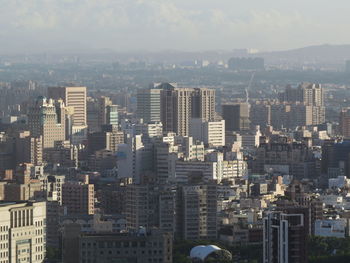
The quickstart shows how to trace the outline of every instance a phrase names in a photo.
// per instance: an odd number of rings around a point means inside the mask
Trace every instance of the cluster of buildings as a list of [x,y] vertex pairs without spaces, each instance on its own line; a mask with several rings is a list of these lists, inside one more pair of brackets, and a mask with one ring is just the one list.
[[289,86],[286,87],[285,91],[280,93],[278,100],[256,101],[251,104],[251,120],[252,124],[262,126],[271,125],[276,129],[286,128],[292,129],[298,126],[302,126],[317,125],[325,123],[325,114],[324,93],[323,89],[319,84],[303,83],[296,88]]
[[[350,187],[350,141],[347,141],[350,122],[347,109],[341,112],[339,125],[325,123],[324,91],[319,84],[302,84],[296,88],[287,87],[279,101],[234,102],[222,104],[221,109],[216,108],[216,89],[196,87],[180,87],[173,83],[158,83],[138,90],[133,95],[136,99],[135,107],[126,106],[125,100],[100,91],[88,93],[86,87],[51,87],[40,97],[24,99],[18,112],[10,111],[0,124],[0,257],[0,262],[43,262],[47,256],[46,249],[55,249],[63,262],[173,262],[173,242],[181,240],[215,240],[233,244],[260,244],[263,251],[263,262],[307,262],[308,250],[306,240],[309,235],[344,237],[349,236],[350,200],[348,191]],[[195,262],[220,255],[231,257],[230,253],[213,246],[195,248],[189,257]]]

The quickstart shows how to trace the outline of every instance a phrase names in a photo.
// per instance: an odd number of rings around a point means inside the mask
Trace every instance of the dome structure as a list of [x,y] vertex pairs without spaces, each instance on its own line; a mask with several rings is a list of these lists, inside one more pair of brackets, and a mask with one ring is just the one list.
[[217,259],[218,261],[216,262],[220,262],[220,258],[224,259],[231,258],[232,260],[232,256],[230,252],[222,249],[217,246],[213,245],[209,245],[205,246],[204,245],[200,245],[195,247],[191,249],[190,254],[190,258],[191,258],[193,262],[206,262],[206,260],[213,257]]

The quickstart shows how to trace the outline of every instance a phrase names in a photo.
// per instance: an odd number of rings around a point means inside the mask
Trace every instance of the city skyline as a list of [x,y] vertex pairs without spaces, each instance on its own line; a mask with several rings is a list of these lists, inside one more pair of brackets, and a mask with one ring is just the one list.
[[0,0],[0,234],[0,263],[108,263],[117,262],[140,263],[230,263],[234,262],[295,263],[350,262],[350,69],[349,2],[338,0],[336,4],[323,0],[252,0],[248,1],[228,0]]

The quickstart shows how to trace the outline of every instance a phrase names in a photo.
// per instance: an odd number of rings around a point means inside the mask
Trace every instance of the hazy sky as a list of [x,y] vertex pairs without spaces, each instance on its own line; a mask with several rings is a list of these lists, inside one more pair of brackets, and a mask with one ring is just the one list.
[[149,50],[153,51],[170,49],[187,50],[195,51],[220,49],[229,50],[236,48],[256,48],[260,50],[267,50],[286,49],[324,43],[337,44],[345,44],[350,43],[350,0],[344,0],[181,0],[0,0],[0,53],[9,52],[25,52],[40,51],[98,49],[106,48],[118,51]]

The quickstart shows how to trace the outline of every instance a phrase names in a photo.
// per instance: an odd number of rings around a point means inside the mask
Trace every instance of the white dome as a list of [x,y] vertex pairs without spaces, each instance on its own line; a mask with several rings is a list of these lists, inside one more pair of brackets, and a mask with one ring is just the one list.
[[214,245],[210,245],[206,246],[200,245],[202,246],[197,246],[191,249],[190,253],[190,257],[193,258],[197,258],[203,261],[212,253],[212,252],[217,251],[222,249]]

